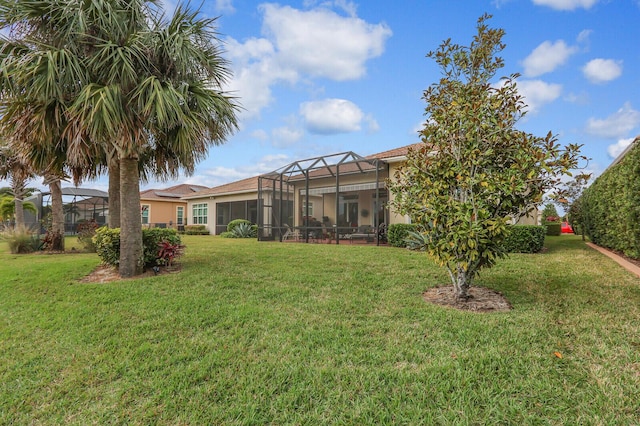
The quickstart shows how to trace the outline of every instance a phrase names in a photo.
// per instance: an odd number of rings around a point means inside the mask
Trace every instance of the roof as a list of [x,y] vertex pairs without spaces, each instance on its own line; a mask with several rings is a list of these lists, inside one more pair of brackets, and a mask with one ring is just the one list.
[[[324,157],[338,157],[342,159],[346,157],[350,158],[349,164],[344,165],[340,173],[345,173],[362,172],[362,166],[358,167],[354,162],[369,160],[383,160],[389,162],[401,161],[406,158],[409,149],[419,147],[418,143],[409,145],[393,149],[370,155],[366,157],[361,157],[354,153],[349,153],[332,154]],[[182,196],[182,199],[194,199],[215,196],[254,192],[258,192],[259,182],[259,176],[254,176],[244,179],[228,183],[208,189],[204,189],[194,193]],[[313,177],[322,177],[316,170],[309,175]],[[295,163],[316,161],[317,158],[298,161]],[[279,174],[280,169],[270,174]],[[357,156],[363,159],[357,161]],[[374,170],[369,166],[369,171]],[[347,154],[352,154],[352,158]]]
[[388,162],[393,162],[394,159],[401,161],[405,159],[409,149],[414,148],[418,148],[421,143],[416,143],[378,153],[368,156],[365,158],[374,159],[380,159],[384,160]]
[[195,193],[208,188],[200,185],[180,184],[164,189],[150,189],[140,192],[140,198],[144,200],[171,201],[179,201],[183,196]]
[[182,197],[182,199],[193,199],[212,196],[221,195],[225,194],[225,195],[237,193],[256,192],[258,191],[258,176],[252,177],[206,189]]

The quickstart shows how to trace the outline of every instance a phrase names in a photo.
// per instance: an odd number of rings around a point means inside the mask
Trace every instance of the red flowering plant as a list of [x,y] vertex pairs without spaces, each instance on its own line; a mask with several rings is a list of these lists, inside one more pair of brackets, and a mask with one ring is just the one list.
[[159,248],[158,255],[157,264],[171,266],[174,259],[182,255],[184,250],[184,245],[173,243],[164,239],[162,242],[158,243]]

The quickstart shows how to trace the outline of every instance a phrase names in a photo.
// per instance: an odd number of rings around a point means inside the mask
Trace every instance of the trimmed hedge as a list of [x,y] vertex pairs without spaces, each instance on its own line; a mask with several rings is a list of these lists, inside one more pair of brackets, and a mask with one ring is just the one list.
[[545,236],[547,229],[545,226],[529,225],[518,225],[509,227],[509,232],[504,242],[504,248],[507,253],[538,253],[543,248]]
[[406,240],[409,235],[409,231],[417,231],[418,229],[417,224],[392,224],[388,226],[387,235],[387,239],[390,246],[397,247],[401,247],[403,248],[407,246]]
[[551,236],[560,236],[561,234],[561,223],[549,222],[548,222],[543,225],[546,227],[546,235]]
[[210,231],[207,229],[205,225],[186,225],[184,229],[185,229],[184,233],[187,235],[209,235]]
[[585,189],[581,198],[582,223],[586,234],[594,244],[622,252],[630,258],[640,259],[640,142],[636,139],[635,144],[620,161],[596,179],[590,187]]
[[[142,229],[143,251],[144,267],[150,267],[158,265],[159,253],[159,243],[166,241],[176,245],[181,244],[180,237],[175,229],[163,228]],[[120,228],[114,228],[102,227],[97,229],[93,239],[96,248],[96,252],[103,263],[113,266],[119,265],[120,251]]]

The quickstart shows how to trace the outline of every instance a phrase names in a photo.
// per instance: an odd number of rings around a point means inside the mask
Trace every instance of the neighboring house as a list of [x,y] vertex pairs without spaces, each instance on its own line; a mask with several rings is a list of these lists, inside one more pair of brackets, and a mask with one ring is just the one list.
[[227,230],[227,224],[233,219],[245,219],[257,224],[258,216],[257,210],[258,200],[258,176],[207,189],[201,190],[195,193],[183,196],[182,200],[187,203],[187,216],[189,224],[205,225],[210,232],[217,235]]
[[150,189],[140,192],[141,215],[143,227],[162,227],[180,228],[187,224],[187,202],[181,198],[207,188],[199,185],[182,184],[163,189]]

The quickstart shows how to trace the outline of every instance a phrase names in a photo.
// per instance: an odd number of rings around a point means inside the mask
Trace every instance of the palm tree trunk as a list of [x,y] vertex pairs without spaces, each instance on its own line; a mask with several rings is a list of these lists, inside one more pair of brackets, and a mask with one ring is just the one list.
[[53,245],[48,249],[55,251],[64,251],[64,233],[65,235],[63,205],[61,183],[60,179],[57,179],[50,182],[49,185],[51,196],[52,218],[52,228],[51,230],[54,234]]
[[121,207],[120,255],[119,272],[122,277],[132,277],[142,273],[143,260],[142,232],[140,206],[138,158],[122,158],[120,161],[120,185]]
[[23,228],[25,225],[24,211],[23,202],[23,198],[25,195],[25,191],[17,186],[12,189],[14,196],[14,204],[15,226],[16,229]]
[[110,228],[119,228],[121,224],[120,216],[121,212],[120,185],[120,164],[116,154],[114,154],[108,161],[108,169],[109,185],[108,190],[109,194],[108,198],[109,218],[109,222],[108,224]]

